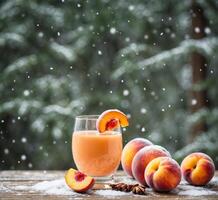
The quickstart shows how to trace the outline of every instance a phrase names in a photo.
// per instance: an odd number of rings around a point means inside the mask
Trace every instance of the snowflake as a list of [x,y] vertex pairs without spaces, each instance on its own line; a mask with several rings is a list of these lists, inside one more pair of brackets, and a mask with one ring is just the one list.
[[22,154],[24,155],[21,155],[21,160],[23,160],[23,161],[27,159],[26,155]]
[[27,141],[28,140],[24,137],[22,137],[21,140],[22,143],[26,143]]
[[60,36],[60,32],[57,32],[57,36]]
[[123,96],[128,96],[129,94],[129,90],[125,89],[124,91],[123,89]]
[[144,39],[148,40],[147,39],[150,37],[148,35],[144,35]]
[[113,34],[117,33],[116,32],[116,29],[113,27],[110,28],[110,33]]
[[30,168],[34,167],[33,166],[32,163],[29,163],[28,166]]
[[98,50],[98,55],[102,55],[102,51],[100,50]]
[[132,5],[131,5],[128,7],[129,11],[135,10],[133,9],[136,8]]
[[143,114],[144,114],[148,111],[144,108],[141,108],[140,112]]
[[208,27],[207,26],[204,30],[206,34],[210,34],[211,33],[211,29]]
[[197,100],[196,99],[192,99],[191,104],[192,105],[196,105],[197,104]]
[[129,42],[130,40],[129,36],[128,38],[127,36],[125,39],[126,42]]
[[4,154],[7,154],[5,155],[9,154],[9,149],[5,148],[4,150]]
[[23,94],[25,95],[23,96],[29,96],[30,92],[29,90],[24,90]]
[[200,33],[200,28],[199,27],[195,27],[194,29],[195,33]]
[[44,35],[44,33],[43,32],[39,32],[38,35],[38,37],[42,38]]
[[143,126],[141,129],[142,132],[145,132],[145,128]]
[[81,6],[81,4],[78,3],[77,6],[79,9]]

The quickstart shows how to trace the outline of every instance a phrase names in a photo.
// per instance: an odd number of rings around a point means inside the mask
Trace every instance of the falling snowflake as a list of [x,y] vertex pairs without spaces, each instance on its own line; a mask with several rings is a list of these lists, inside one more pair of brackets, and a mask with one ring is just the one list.
[[206,27],[204,31],[205,31],[206,34],[210,34],[211,33],[211,29],[208,27]]
[[135,10],[133,9],[136,8],[132,5],[131,5],[128,7],[129,11]]
[[128,96],[129,94],[129,90],[125,89],[124,91],[123,89],[123,96]]
[[195,27],[194,29],[195,33],[200,33],[200,28],[199,27]]
[[102,51],[100,50],[98,50],[98,55],[102,55]]
[[22,143],[26,143],[27,141],[28,140],[24,137],[22,137],[21,140]]
[[32,163],[29,163],[28,166],[30,168],[34,167],[33,166]]
[[116,32],[116,29],[113,27],[110,28],[110,33],[113,34],[117,33]]
[[23,160],[23,161],[27,159],[26,155],[22,154],[24,155],[21,155],[21,160]]
[[39,32],[38,35],[38,37],[42,38],[44,35],[44,33],[43,32]]
[[24,90],[23,94],[25,95],[23,96],[29,96],[30,95],[30,91],[28,90]]
[[140,112],[143,114],[147,113],[147,110],[145,108],[141,108]]
[[197,100],[196,99],[192,99],[191,104],[192,105],[196,105],[197,104]]
[[5,155],[9,154],[9,149],[5,148],[4,150],[4,154],[7,154]]
[[145,132],[145,128],[143,126],[141,129],[142,132]]

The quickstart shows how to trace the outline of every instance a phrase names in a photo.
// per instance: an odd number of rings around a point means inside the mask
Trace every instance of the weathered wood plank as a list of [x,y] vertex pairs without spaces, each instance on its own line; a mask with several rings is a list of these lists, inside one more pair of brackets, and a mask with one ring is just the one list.
[[[17,186],[31,186],[43,181],[51,181],[57,179],[63,178],[65,172],[61,171],[0,171],[0,200],[8,200],[21,199],[25,200],[30,199],[38,199],[36,200],[43,199],[53,200],[60,199],[58,200],[73,199],[101,199],[105,198],[112,199],[110,198],[117,199],[144,199],[159,200],[174,199],[178,200],[193,199],[199,199],[199,196],[194,197],[190,196],[179,196],[175,193],[170,194],[164,193],[156,193],[152,191],[148,191],[148,195],[144,196],[134,195],[132,193],[128,193],[124,196],[125,195],[119,196],[102,196],[94,194],[95,193],[85,194],[67,195],[52,195],[44,194],[40,192],[23,190],[21,189],[17,190]],[[118,171],[116,175],[115,181],[118,182],[122,181],[127,178],[122,171]],[[214,194],[216,195],[202,196],[207,200],[213,200],[218,199],[218,193]],[[210,191],[218,191],[218,185],[208,184],[207,187]],[[218,176],[218,172],[216,172],[216,176]]]

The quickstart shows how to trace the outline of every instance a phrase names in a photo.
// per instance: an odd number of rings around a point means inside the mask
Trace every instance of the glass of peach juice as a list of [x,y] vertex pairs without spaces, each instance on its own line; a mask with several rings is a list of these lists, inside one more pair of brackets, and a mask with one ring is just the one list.
[[74,130],[72,137],[72,148],[73,158],[77,168],[80,171],[99,180],[111,179],[118,168],[120,163],[121,156],[122,150],[122,137],[121,128],[119,127],[111,131],[106,131],[102,133],[99,133],[96,128],[96,122],[98,118],[98,115],[84,115],[76,117],[75,121]]

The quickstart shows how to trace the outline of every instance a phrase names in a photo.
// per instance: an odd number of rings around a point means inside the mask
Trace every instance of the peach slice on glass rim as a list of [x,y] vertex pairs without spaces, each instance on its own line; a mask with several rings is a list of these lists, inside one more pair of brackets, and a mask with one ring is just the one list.
[[88,176],[81,172],[71,168],[66,172],[65,177],[65,181],[68,186],[73,190],[76,192],[83,193],[90,189],[94,186],[95,181],[93,177]]
[[111,109],[104,111],[98,118],[96,123],[96,127],[99,132],[102,133],[109,130],[115,130],[113,129],[120,127],[118,126],[125,127],[129,125],[127,116],[124,113],[117,109]]

